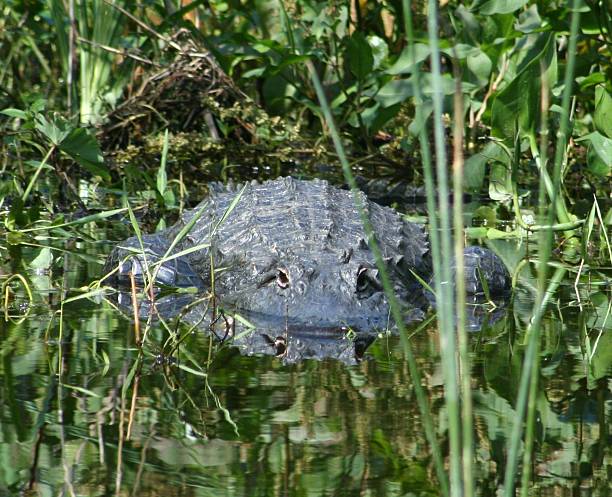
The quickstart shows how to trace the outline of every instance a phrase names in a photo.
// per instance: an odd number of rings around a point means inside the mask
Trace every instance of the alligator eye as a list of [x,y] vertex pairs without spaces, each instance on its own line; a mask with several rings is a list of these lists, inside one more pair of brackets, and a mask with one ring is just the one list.
[[368,293],[373,293],[377,291],[381,290],[381,286],[379,282],[376,277],[377,273],[376,269],[369,269],[365,267],[360,267],[357,272],[356,285],[356,289],[357,293],[363,294]]
[[290,282],[289,277],[289,276],[286,270],[282,269],[278,269],[277,275],[276,276],[276,280],[277,284],[280,288],[284,289],[288,287]]

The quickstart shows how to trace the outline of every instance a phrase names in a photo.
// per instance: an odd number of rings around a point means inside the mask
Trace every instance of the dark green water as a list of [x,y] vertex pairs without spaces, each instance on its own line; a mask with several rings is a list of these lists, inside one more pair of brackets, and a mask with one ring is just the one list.
[[[439,494],[410,376],[396,336],[382,336],[368,348],[362,361],[351,366],[335,359],[309,360],[288,364],[273,356],[248,356],[200,331],[189,333],[187,325],[176,329],[185,338],[172,359],[166,355],[169,332],[159,323],[152,324],[142,350],[137,347],[133,322],[100,298],[78,299],[61,305],[62,297],[72,297],[100,275],[100,263],[110,244],[95,242],[108,236],[100,229],[80,232],[80,241],[52,242],[68,252],[54,252],[57,261],[49,274],[38,274],[25,266],[39,253],[36,247],[13,252],[2,272],[25,274],[34,289],[34,304],[26,308],[24,291],[19,287],[9,306],[10,321],[0,320],[0,495],[281,496],[406,496]],[[612,321],[609,289],[579,283],[579,302],[571,273],[553,300],[542,327],[541,354],[532,495],[609,496],[612,467],[610,423],[612,415]],[[534,301],[531,276],[525,270],[519,287],[502,318],[470,337],[475,411],[475,465],[478,495],[495,495],[502,482],[526,340],[525,333]],[[438,336],[435,321],[421,330],[413,326],[411,339],[421,369],[422,381],[431,404],[443,453],[448,454]],[[520,257],[521,250],[512,241],[496,245],[504,257]]]

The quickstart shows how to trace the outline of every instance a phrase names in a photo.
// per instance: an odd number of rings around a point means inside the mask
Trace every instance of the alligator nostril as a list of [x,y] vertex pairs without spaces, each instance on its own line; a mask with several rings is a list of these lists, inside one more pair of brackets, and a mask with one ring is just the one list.
[[356,285],[356,290],[359,292],[363,292],[368,286],[367,268],[361,267],[360,267],[357,274]]
[[277,284],[280,288],[284,289],[288,287],[290,282],[289,277],[289,276],[286,270],[282,269],[278,269],[276,280]]

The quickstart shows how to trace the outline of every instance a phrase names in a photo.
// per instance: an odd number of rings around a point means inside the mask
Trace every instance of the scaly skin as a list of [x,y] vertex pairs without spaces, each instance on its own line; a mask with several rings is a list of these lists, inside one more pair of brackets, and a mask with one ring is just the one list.
[[[321,180],[304,181],[291,178],[281,178],[271,181],[247,184],[238,203],[221,225],[217,224],[242,188],[214,192],[197,207],[185,213],[174,226],[162,232],[144,237],[145,255],[148,264],[157,261],[167,252],[171,242],[197,212],[201,215],[188,234],[174,249],[174,253],[199,245],[207,246],[163,264],[157,276],[158,283],[174,286],[194,286],[204,289],[210,287],[212,255],[216,295],[221,304],[258,316],[268,316],[270,322],[283,321],[292,325],[320,328],[344,325],[367,330],[386,327],[389,317],[388,303],[379,280],[375,262],[350,192],[333,187]],[[429,246],[426,235],[419,225],[405,221],[392,209],[375,204],[359,192],[365,205],[390,274],[395,292],[403,306],[407,322],[418,319],[427,305],[425,294],[413,273],[426,280],[430,278]],[[509,276],[499,258],[489,250],[471,246],[465,253],[467,290],[474,295],[482,291],[480,278],[484,276],[492,294],[502,293],[509,288]],[[142,283],[142,256],[135,255],[125,248],[139,248],[138,240],[132,238],[121,243],[111,253],[106,266],[108,270],[119,266],[117,277],[121,284],[131,270]]]

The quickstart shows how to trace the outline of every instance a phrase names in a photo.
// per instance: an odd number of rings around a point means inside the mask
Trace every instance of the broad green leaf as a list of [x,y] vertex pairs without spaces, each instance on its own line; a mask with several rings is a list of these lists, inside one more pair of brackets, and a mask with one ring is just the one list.
[[4,223],[8,230],[12,231],[17,228],[22,227],[28,224],[29,220],[29,216],[28,216],[24,206],[23,201],[20,196],[15,196],[12,201],[10,207],[8,216],[5,216]]
[[43,98],[38,98],[40,99],[35,100],[30,107],[30,112],[34,114],[41,112],[46,108],[47,101]]
[[593,119],[596,130],[609,138],[612,138],[612,97],[603,85],[598,85],[595,89],[595,110]]
[[[385,84],[376,95],[375,100],[381,103],[385,108],[401,102],[414,95],[414,90],[413,85],[415,76],[412,76],[408,79],[392,80]],[[419,83],[422,95],[428,96],[432,94],[432,78],[430,73],[420,74]],[[449,74],[444,74],[441,79],[442,87],[442,93],[445,95],[453,95],[456,89],[453,77]],[[467,93],[475,89],[476,85],[466,82],[461,82],[461,89],[462,93]]]
[[74,128],[64,140],[59,144],[59,148],[92,174],[100,176],[106,181],[110,181],[110,174],[104,163],[102,154],[98,143],[95,137],[87,130],[83,128]]
[[466,60],[468,68],[482,86],[487,85],[492,68],[492,63],[488,55],[478,49],[477,52],[467,56]]
[[[470,157],[465,161],[464,168],[464,180],[466,188],[471,191],[480,191],[485,177],[487,164],[500,163],[506,168],[504,169],[510,171],[511,158],[505,149],[497,142],[491,141],[479,152]],[[495,179],[498,182],[501,176],[499,174]],[[506,178],[501,182],[506,184]]]
[[480,49],[474,46],[466,44],[459,43],[449,48],[441,48],[441,52],[453,58],[464,59],[469,56],[473,56],[477,55],[480,51]]
[[491,166],[489,189],[489,195],[491,199],[499,201],[508,201],[512,199],[513,186],[512,179],[511,168],[507,165],[500,162],[494,162]]
[[386,72],[388,74],[395,75],[413,72],[419,64],[425,60],[430,54],[429,46],[421,43],[416,43],[414,46],[415,58],[412,57],[412,50],[405,48],[402,52],[397,60]]
[[405,79],[391,80],[383,86],[378,93],[375,98],[377,102],[381,103],[383,107],[389,107],[399,103],[403,102],[408,98],[414,95],[411,80]]
[[612,139],[606,137],[598,132],[593,132],[576,140],[576,142],[587,141],[590,143],[587,151],[587,160],[589,170],[596,174],[604,177],[612,174]]
[[357,31],[351,37],[348,42],[346,55],[349,68],[355,77],[359,80],[365,79],[371,73],[374,63],[374,59],[371,47],[363,34]]
[[464,182],[465,188],[469,191],[480,191],[485,177],[486,165],[488,159],[483,155],[479,153],[473,155],[466,160],[464,164]]
[[28,114],[24,111],[17,109],[12,108],[8,108],[1,111],[0,110],[0,114],[3,114],[10,117],[22,119],[26,119]]
[[592,353],[589,370],[589,379],[593,385],[600,379],[610,375],[612,368],[612,318],[609,313],[609,309],[604,306],[599,306],[603,315],[608,317],[606,329],[599,330],[599,333],[595,333],[592,342]]
[[361,116],[362,121],[371,133],[374,133],[379,130],[391,119],[397,114],[401,106],[398,104],[384,108],[378,103],[362,111]]
[[174,207],[176,204],[176,197],[172,189],[167,189],[164,193],[163,195],[165,207]]
[[269,72],[269,74],[274,75],[280,73],[284,69],[292,65],[301,64],[307,60],[312,59],[311,55],[290,55],[283,57],[283,58],[279,65],[273,67]]
[[470,10],[473,11],[477,11],[482,15],[505,14],[512,13],[525,5],[529,0],[476,0]]
[[606,75],[602,72],[596,72],[586,77],[581,77],[576,79],[580,86],[580,90],[584,90],[592,86],[600,84],[605,84],[607,80]]
[[371,48],[372,53],[373,57],[373,69],[377,69],[382,65],[383,61],[387,59],[389,52],[388,46],[384,39],[374,35],[372,35],[367,37],[367,41]]
[[525,33],[529,33],[534,31],[542,27],[542,21],[540,17],[538,12],[537,5],[535,4],[529,7],[526,11],[522,12],[519,16],[519,21],[514,27],[519,31]]
[[496,211],[492,208],[488,206],[481,206],[476,209],[472,215],[473,219],[481,219],[486,221],[486,225],[492,227],[497,225],[497,216]]
[[514,79],[503,89],[499,92],[492,105],[492,135],[513,142],[515,135],[515,123],[518,123],[519,131],[521,136],[533,136],[539,120],[541,103],[542,71],[547,75],[548,87],[552,88],[556,81],[556,51],[554,35],[547,33],[540,35],[530,51],[530,55],[523,59],[520,70]]
[[468,10],[463,5],[459,5],[453,14],[463,23],[463,28],[461,34],[465,36],[475,44],[483,41],[480,36],[481,30],[481,25],[478,19]]
[[414,136],[418,136],[424,126],[426,126],[427,122],[433,111],[433,103],[430,98],[421,103],[416,105],[420,105],[420,120],[416,118],[419,116],[415,116],[415,118],[410,124],[408,129],[410,133]]
[[70,126],[66,121],[60,118],[56,118],[50,121],[46,119],[43,115],[37,115],[36,118],[35,128],[55,146],[59,146],[70,133]]

